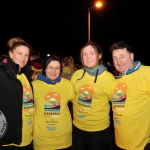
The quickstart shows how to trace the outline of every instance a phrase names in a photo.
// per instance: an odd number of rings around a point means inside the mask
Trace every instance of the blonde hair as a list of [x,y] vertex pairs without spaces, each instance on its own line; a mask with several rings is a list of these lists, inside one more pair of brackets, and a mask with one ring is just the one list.
[[72,57],[70,56],[66,56],[68,57],[64,57],[62,60],[62,63],[64,67],[69,67],[73,73],[74,71],[74,61]]
[[8,40],[7,44],[8,48],[8,52],[7,52],[9,56],[9,52],[12,51],[17,47],[22,45],[28,47],[31,54],[32,48],[26,41],[25,41],[19,37],[13,37],[15,38],[10,38],[12,39]]
[[13,43],[16,42],[20,41],[25,42],[24,40],[19,37],[13,37],[15,38],[10,38],[12,39],[8,40],[7,45],[9,48],[12,47]]

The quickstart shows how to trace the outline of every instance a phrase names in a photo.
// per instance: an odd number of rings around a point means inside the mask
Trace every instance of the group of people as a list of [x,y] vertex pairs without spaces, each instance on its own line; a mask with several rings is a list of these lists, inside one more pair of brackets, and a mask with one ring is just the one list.
[[[0,150],[29,150],[33,147],[34,150],[150,150],[150,68],[150,66],[142,65],[140,61],[134,61],[134,56],[131,45],[125,41],[120,41],[115,43],[110,46],[110,50],[114,66],[119,73],[117,76],[110,72],[108,66],[103,60],[103,51],[99,44],[95,42],[89,42],[84,44],[80,50],[80,59],[82,63],[82,68],[75,70],[73,64],[73,58],[70,56],[62,60],[56,55],[52,55],[48,56],[42,60],[41,70],[37,76],[33,79],[33,70],[31,66],[28,62],[33,51],[31,46],[25,41],[20,38],[13,38],[8,41],[8,57],[4,58],[0,63],[0,83],[1,87],[0,96]],[[111,108],[113,113],[113,124],[115,137],[112,137],[111,129],[110,114]],[[71,115],[68,103],[71,103],[73,107]]]

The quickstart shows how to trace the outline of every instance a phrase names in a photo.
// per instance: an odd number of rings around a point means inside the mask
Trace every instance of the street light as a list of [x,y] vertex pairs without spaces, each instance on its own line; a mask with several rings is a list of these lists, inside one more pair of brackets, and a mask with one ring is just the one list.
[[97,3],[93,6],[88,8],[88,42],[90,42],[90,9],[91,9],[96,6],[97,7],[101,7],[102,5],[103,4],[99,2]]

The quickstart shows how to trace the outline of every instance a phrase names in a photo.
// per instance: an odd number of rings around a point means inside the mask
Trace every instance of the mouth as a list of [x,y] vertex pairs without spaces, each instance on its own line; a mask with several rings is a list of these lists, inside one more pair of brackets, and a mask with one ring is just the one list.
[[50,76],[56,76],[56,74],[50,74]]
[[92,63],[92,61],[87,61],[87,63]]
[[117,66],[121,67],[124,67],[124,64],[120,64]]

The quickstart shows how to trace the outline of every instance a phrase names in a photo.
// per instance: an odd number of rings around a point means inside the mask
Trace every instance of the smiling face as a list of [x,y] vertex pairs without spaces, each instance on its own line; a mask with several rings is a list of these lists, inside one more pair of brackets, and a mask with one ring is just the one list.
[[98,64],[99,66],[99,60],[102,56],[102,54],[99,54],[98,56],[98,54],[94,48],[90,45],[89,45],[85,47],[84,47],[81,53],[81,60],[84,66],[90,69],[92,69],[96,67]]
[[46,77],[53,81],[54,81],[59,77],[61,69],[60,62],[56,61],[51,61],[47,66],[45,71]]
[[13,62],[14,62],[19,65],[19,70],[24,67],[27,63],[29,58],[29,55],[30,51],[28,47],[21,45],[19,46],[18,46],[14,49],[10,51],[9,50],[9,55]]
[[133,61],[134,57],[133,53],[128,52],[125,47],[124,49],[123,47],[123,49],[119,49],[113,50],[112,55],[114,65],[116,69],[117,70],[123,75],[124,75],[127,69],[132,69],[134,67],[134,63]]

